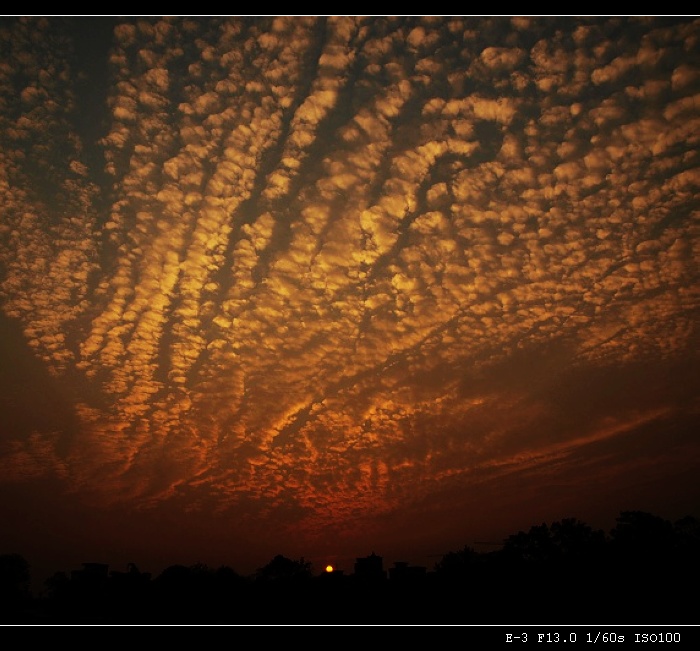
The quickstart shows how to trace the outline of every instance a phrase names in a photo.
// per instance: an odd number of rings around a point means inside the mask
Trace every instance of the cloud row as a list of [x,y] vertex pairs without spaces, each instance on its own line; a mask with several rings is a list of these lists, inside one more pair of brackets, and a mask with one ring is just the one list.
[[[57,375],[80,376],[100,397],[77,406],[82,425],[69,455],[55,453],[77,485],[116,500],[125,495],[150,503],[185,493],[223,509],[240,502],[317,515],[308,526],[389,510],[449,477],[504,463],[499,451],[538,456],[513,422],[529,420],[526,394],[496,388],[475,392],[478,379],[521,354],[564,347],[566,365],[585,367],[681,357],[692,341],[698,306],[698,150],[700,83],[696,63],[698,21],[637,18],[262,17],[125,19],[115,26],[110,56],[109,130],[102,140],[113,200],[107,215],[98,221],[94,186],[69,118],[72,97],[67,55],[39,35],[61,33],[46,19],[15,20],[0,31],[7,57],[2,68],[2,305],[5,315],[21,320],[28,343]],[[492,415],[504,403],[508,419]]]

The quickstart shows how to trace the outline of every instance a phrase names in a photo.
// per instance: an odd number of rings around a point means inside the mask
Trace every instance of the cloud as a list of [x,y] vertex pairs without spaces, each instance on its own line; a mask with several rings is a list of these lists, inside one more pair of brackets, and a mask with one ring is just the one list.
[[[523,358],[553,360],[546,386],[558,384],[557,364],[582,370],[681,357],[691,350],[697,309],[696,144],[699,79],[683,56],[697,39],[697,23],[680,19],[667,26],[623,17],[560,20],[553,29],[544,19],[456,17],[258,17],[180,18],[115,20],[104,138],[105,169],[95,170],[69,120],[70,74],[59,85],[47,71],[68,68],[67,56],[31,37],[31,28],[51,31],[45,21],[13,21],[0,35],[16,49],[1,70],[3,143],[0,185],[4,199],[0,243],[2,311],[21,323],[26,341],[56,376],[89,392],[74,405],[81,427],[65,451],[54,432],[34,432],[27,443],[2,448],[3,467],[14,465],[13,480],[51,473],[102,501],[134,500],[142,509],[181,499],[192,509],[282,511],[300,527],[319,532],[336,518],[386,514],[462,478],[570,462],[576,450],[630,430],[668,411],[612,413],[586,427],[547,415],[552,401],[534,400]],[[104,170],[111,184],[98,201],[94,184]],[[30,81],[21,88],[12,86],[16,69]],[[614,39],[625,26],[641,37]],[[35,151],[48,167],[39,169],[28,158]],[[46,169],[53,185],[42,190]]]

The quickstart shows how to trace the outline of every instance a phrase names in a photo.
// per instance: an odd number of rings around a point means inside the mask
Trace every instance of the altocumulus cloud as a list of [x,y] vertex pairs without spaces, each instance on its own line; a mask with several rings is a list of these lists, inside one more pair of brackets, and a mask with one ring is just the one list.
[[[75,88],[81,67],[63,20],[17,17],[0,22],[0,193],[0,301],[4,317],[20,324],[25,344],[54,378],[64,383],[74,418],[69,426],[29,426],[1,432],[1,482],[15,485],[47,475],[99,504],[129,503],[145,510],[175,499],[190,509],[235,514],[250,527],[274,514],[279,526],[313,535],[383,517],[447,490],[467,501],[474,485],[514,473],[564,473],[588,451],[650,422],[697,413],[697,400],[637,386],[636,399],[607,400],[584,383],[611,370],[666,367],[696,357],[699,247],[700,23],[695,19],[493,17],[177,17],[114,19],[106,62],[108,90],[100,116],[105,126],[98,142],[86,143],[74,117],[86,91]],[[103,152],[102,170],[85,153],[94,146]],[[577,396],[592,411],[562,408]],[[697,463],[697,446],[683,452]]]

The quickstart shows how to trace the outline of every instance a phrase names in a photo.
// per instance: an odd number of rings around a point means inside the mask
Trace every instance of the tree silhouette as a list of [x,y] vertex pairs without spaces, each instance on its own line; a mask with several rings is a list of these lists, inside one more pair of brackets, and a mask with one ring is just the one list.
[[108,572],[108,564],[88,563],[70,573],[57,572],[44,582],[47,590],[40,599],[33,599],[29,590],[29,563],[19,554],[0,554],[0,623],[25,623],[28,617],[39,623],[86,624],[494,624],[526,624],[535,621],[593,621],[604,623],[664,621],[691,622],[698,618],[695,596],[700,580],[700,520],[690,515],[673,522],[643,511],[621,511],[609,536],[574,518],[539,524],[505,538],[502,549],[481,553],[468,546],[447,553],[420,580],[408,579],[409,574],[390,573],[388,581],[363,581],[361,575],[313,575],[311,563],[279,555],[247,577],[225,566],[214,570],[201,563],[169,566],[154,580],[130,563],[125,570]]
[[21,609],[31,598],[29,587],[30,581],[30,565],[22,555],[16,553],[0,554],[0,617],[14,618],[14,612]]
[[65,571],[56,571],[43,582],[47,589],[49,599],[57,600],[62,598],[68,593],[70,582],[68,575]]
[[685,516],[674,523],[674,531],[676,535],[676,541],[679,553],[686,559],[700,561],[700,519],[692,516]]
[[539,525],[533,525],[527,532],[521,531],[506,538],[503,549],[504,556],[508,559],[517,562],[529,564],[541,564],[553,560],[556,556],[556,547],[552,539],[549,528],[545,522]]
[[[697,565],[694,570],[688,559],[680,553],[680,540],[678,532],[670,521],[644,511],[622,511],[616,520],[616,524],[610,533],[610,551],[607,572],[615,580],[617,601],[626,603],[630,613],[639,618],[655,618],[663,620],[667,617],[677,617],[691,608],[690,596],[697,580]],[[679,590],[686,583],[689,590]],[[697,608],[696,603],[691,606]]]
[[300,624],[313,615],[315,594],[313,588],[311,565],[302,558],[294,561],[278,553],[268,564],[256,570],[253,580],[252,593],[256,611],[254,616],[259,623],[267,623],[274,622],[288,624]]
[[622,511],[616,520],[616,525],[611,531],[611,537],[615,548],[621,551],[625,557],[637,561],[641,558],[657,557],[671,553],[675,544],[676,536],[672,523],[660,517],[644,511]]
[[457,552],[448,552],[435,564],[434,568],[437,573],[447,576],[463,576],[468,574],[478,560],[479,554],[471,547],[465,545],[463,549]]
[[292,560],[282,555],[278,554],[266,565],[256,571],[256,581],[268,582],[273,581],[300,581],[310,579],[312,575],[311,567],[311,563],[305,562],[303,557],[297,561]]
[[159,606],[158,617],[163,622],[179,621],[183,623],[198,623],[209,614],[210,600],[213,571],[204,564],[199,563],[188,566],[177,564],[165,568],[153,582],[154,597]]
[[549,526],[545,523],[531,527],[528,532],[520,532],[510,536],[505,540],[503,550],[505,557],[513,561],[530,564],[570,564],[583,562],[593,557],[598,558],[607,542],[603,530],[595,530],[587,524],[575,518],[566,518],[555,522]]
[[30,576],[30,567],[28,562],[22,555],[14,553],[0,555],[0,586],[4,589],[14,593],[16,591],[21,592],[29,587]]
[[[685,594],[696,594],[700,583],[700,519],[692,516],[685,516],[674,523],[674,529],[676,536],[676,546],[674,552],[677,589]],[[689,611],[693,608],[697,609],[697,605],[691,600],[687,605]]]
[[598,596],[603,577],[599,576],[604,562],[607,541],[603,530],[595,530],[585,523],[575,518],[566,518],[549,525],[545,523],[531,527],[527,532],[521,531],[505,539],[497,570],[500,580],[511,584],[510,607],[515,610],[520,606],[522,613],[529,612],[535,616],[544,610],[551,615],[558,614],[564,616],[574,607],[587,610],[599,617],[607,606]]
[[602,550],[606,542],[605,533],[601,530],[595,530],[587,524],[575,518],[566,518],[560,521],[554,522],[550,527],[550,537],[559,557],[570,562],[583,560],[589,558],[592,554],[597,556]]

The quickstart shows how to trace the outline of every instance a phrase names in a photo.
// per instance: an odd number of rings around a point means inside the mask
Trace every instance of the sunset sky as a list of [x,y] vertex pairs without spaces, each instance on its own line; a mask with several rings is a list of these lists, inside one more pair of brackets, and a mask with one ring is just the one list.
[[22,553],[35,570],[74,570],[83,562],[102,562],[120,570],[129,561],[154,574],[172,563],[226,565],[246,575],[278,555],[309,560],[319,574],[329,561],[352,573],[354,559],[371,553],[432,567],[441,554],[471,545],[480,550],[534,524],[573,516],[608,531],[620,510],[646,510],[669,519],[700,514],[700,376],[698,363],[700,286],[700,19],[693,17],[320,17],[5,17],[0,18],[0,551]]

